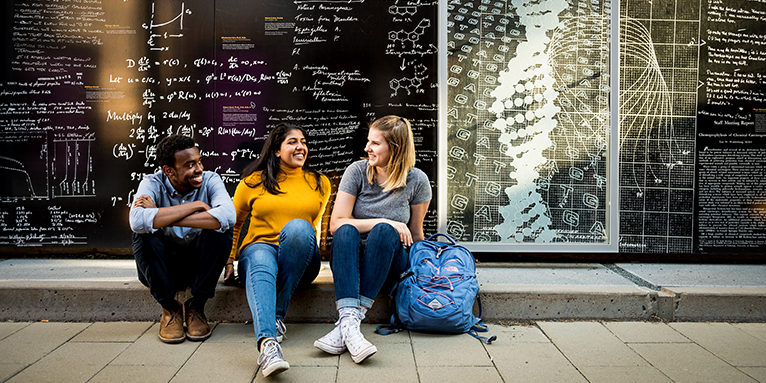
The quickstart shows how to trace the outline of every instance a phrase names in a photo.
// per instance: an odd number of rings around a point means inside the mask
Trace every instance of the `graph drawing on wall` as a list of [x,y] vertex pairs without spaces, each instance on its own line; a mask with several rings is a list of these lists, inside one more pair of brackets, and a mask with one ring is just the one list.
[[697,97],[699,23],[697,19],[681,16],[680,6],[687,7],[693,4],[675,2],[672,7],[664,7],[661,12],[649,5],[623,0],[620,24],[621,83],[620,88],[620,221],[620,252],[691,252],[693,231],[695,124]]

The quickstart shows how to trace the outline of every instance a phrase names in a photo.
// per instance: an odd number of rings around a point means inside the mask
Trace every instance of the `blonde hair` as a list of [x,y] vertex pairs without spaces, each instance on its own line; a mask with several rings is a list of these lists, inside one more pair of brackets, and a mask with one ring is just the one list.
[[[415,164],[415,152],[413,135],[410,122],[405,118],[393,115],[389,115],[381,118],[374,121],[369,128],[377,130],[382,134],[388,145],[391,153],[387,166],[388,170],[388,179],[383,186],[383,193],[406,186],[406,181],[409,171],[413,169]],[[366,174],[369,183],[372,184],[376,174],[375,166],[368,166]]]

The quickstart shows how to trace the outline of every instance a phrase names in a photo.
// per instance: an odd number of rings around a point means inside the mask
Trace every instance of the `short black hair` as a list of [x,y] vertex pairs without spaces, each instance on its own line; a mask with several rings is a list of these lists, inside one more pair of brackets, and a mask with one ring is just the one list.
[[157,144],[156,155],[160,166],[164,166],[166,165],[175,168],[175,153],[184,150],[191,148],[196,147],[196,143],[192,138],[182,135],[172,135],[164,138]]

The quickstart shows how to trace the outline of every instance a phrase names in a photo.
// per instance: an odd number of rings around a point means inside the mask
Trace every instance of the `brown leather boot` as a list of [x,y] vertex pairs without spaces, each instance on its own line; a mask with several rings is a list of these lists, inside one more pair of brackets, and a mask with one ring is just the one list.
[[178,311],[172,312],[163,308],[160,324],[159,337],[161,341],[172,344],[184,342],[185,336],[183,324],[183,307],[179,307]]
[[202,308],[190,305],[191,299],[184,302],[186,323],[187,328],[186,332],[186,336],[189,340],[196,341],[203,341],[210,337],[212,332]]

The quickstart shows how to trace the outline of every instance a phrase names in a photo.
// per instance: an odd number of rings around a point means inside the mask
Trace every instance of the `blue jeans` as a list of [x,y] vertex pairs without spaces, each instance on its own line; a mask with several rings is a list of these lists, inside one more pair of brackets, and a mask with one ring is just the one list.
[[362,306],[370,308],[388,276],[390,271],[394,271],[398,275],[408,268],[408,252],[401,242],[398,232],[390,225],[386,223],[379,223],[368,233],[366,245],[362,245],[360,232],[353,225],[343,225],[335,231],[333,237],[331,267],[333,274],[337,308]]
[[279,234],[279,245],[268,243],[258,242],[248,245],[240,254],[238,265],[238,273],[245,287],[248,303],[252,313],[255,333],[258,341],[268,337],[276,338],[276,319],[284,319],[293,293],[299,285],[309,285],[318,275],[320,263],[315,231],[311,224],[301,219],[295,219],[287,223]]

